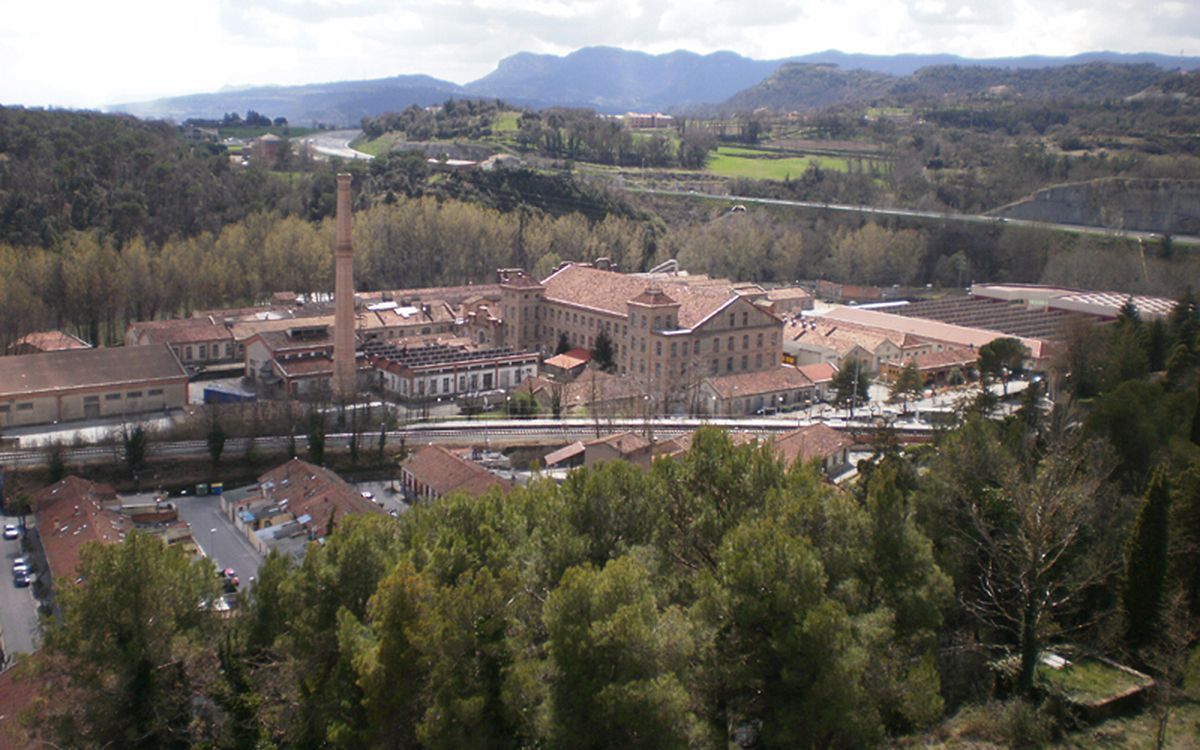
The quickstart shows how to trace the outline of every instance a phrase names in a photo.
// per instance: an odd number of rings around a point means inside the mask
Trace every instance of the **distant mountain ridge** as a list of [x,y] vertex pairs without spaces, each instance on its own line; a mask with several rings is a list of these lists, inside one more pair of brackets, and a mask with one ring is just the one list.
[[[150,118],[169,118],[180,121],[189,117],[220,118],[225,112],[244,112],[250,108],[272,117],[284,116],[294,124],[356,125],[361,118],[404,109],[411,105],[428,106],[452,97],[500,98],[518,105],[536,107],[559,106],[589,107],[608,114],[633,110],[677,110],[702,105],[718,105],[764,82],[787,63],[833,64],[856,81],[879,85],[879,76],[903,77],[932,66],[1026,69],[1103,62],[1127,65],[1150,64],[1162,69],[1200,70],[1200,58],[1145,53],[1131,54],[1096,52],[1061,58],[1039,56],[985,59],[973,59],[941,54],[870,55],[829,51],[776,60],[755,60],[728,51],[702,55],[684,50],[655,55],[611,47],[586,47],[563,56],[521,53],[502,59],[493,73],[463,85],[425,75],[404,75],[373,80],[335,82],[297,86],[262,86],[116,105],[108,109]],[[829,85],[843,85],[830,79]]]

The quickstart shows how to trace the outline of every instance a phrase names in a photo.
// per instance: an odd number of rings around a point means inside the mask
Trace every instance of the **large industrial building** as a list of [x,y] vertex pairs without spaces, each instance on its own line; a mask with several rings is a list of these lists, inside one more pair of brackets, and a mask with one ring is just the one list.
[[159,345],[67,350],[0,358],[0,428],[108,417],[132,417],[184,407],[187,400],[187,373],[168,345]]

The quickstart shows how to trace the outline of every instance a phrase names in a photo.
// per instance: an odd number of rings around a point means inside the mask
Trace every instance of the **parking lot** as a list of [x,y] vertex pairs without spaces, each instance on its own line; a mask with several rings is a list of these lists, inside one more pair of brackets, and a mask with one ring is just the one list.
[[[16,586],[11,574],[13,559],[26,554],[22,551],[20,539],[1,539],[0,546],[7,575],[0,587],[0,635],[2,639],[5,657],[9,659],[16,654],[32,653],[37,647],[40,637],[40,630],[37,608],[32,586]],[[20,520],[15,517],[4,517],[4,524],[15,524]]]

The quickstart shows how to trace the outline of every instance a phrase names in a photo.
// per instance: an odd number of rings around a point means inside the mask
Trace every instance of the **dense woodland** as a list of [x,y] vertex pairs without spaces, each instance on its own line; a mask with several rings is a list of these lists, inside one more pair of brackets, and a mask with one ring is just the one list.
[[[930,447],[902,452],[885,427],[851,489],[834,489],[812,466],[783,467],[768,448],[734,444],[718,429],[702,429],[684,458],[658,460],[648,472],[620,462],[575,471],[563,485],[539,480],[508,495],[444,498],[399,517],[351,517],[299,563],[269,557],[240,617],[219,621],[195,605],[214,597],[217,583],[208,562],[189,563],[178,551],[135,532],[121,545],[89,548],[81,564],[84,585],[65,587],[41,655],[24,668],[39,673],[53,699],[38,703],[27,725],[44,740],[71,747],[345,748],[574,747],[593,748],[866,747],[921,733],[968,706],[988,704],[967,731],[973,740],[1035,745],[1076,727],[1069,713],[1038,706],[1046,688],[1034,667],[1041,648],[1066,644],[1122,659],[1164,680],[1146,711],[1165,714],[1197,686],[1187,658],[1200,613],[1200,340],[1200,308],[1187,296],[1174,316],[1154,327],[1128,312],[1111,328],[1087,331],[1091,361],[1069,352],[1050,375],[1055,403],[1047,406],[1034,386],[1011,418],[990,420],[991,400],[981,397]],[[1146,378],[1160,350],[1169,352],[1165,377]]]

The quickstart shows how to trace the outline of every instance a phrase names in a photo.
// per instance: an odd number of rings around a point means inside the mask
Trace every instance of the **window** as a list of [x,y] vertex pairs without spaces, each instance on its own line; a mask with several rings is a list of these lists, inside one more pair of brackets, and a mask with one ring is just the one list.
[[756,355],[756,368],[761,368],[763,365],[763,356],[761,352]]
[[442,391],[445,393],[449,393],[451,389],[451,377],[443,377],[442,382]]
[[436,395],[438,391],[438,384],[436,378],[430,378],[430,395]]
[[713,358],[710,363],[710,375],[716,375],[719,370],[719,363],[718,359]]
[[763,347],[764,341],[764,336],[761,332],[757,334],[757,347]]
[[742,317],[742,326],[744,327],[748,325],[748,312],[743,310]]
[[190,361],[193,357],[193,350],[191,346],[187,346],[185,349],[185,358]]
[[225,354],[226,358],[231,358],[233,355],[233,345],[228,342],[225,346]]
[[748,355],[742,355],[740,363],[742,372],[748,370]]
[[748,334],[744,335],[743,334],[742,347],[744,350],[749,348],[749,335]]
[[7,404],[3,404],[1,405],[0,406],[0,413],[8,413],[10,410],[10,406]]
[[726,363],[726,372],[732,372],[734,364],[734,357],[728,357]]
[[729,336],[727,342],[727,349],[731,352],[735,350],[735,336]]
[[719,353],[720,349],[720,339],[716,337],[713,341],[713,353]]
[[110,393],[105,395],[105,401],[115,401],[121,399],[121,393]]
[[654,328],[657,330],[661,328],[661,316],[654,316]]
[[654,370],[656,378],[661,376],[661,363],[656,362],[655,365],[655,370]]
[[730,312],[729,317],[729,327],[732,327],[731,328],[735,326],[735,313]]
[[198,347],[198,359],[207,359],[207,344],[199,344]]
[[657,356],[661,356],[663,352],[662,341],[658,339],[655,343],[655,353]]
[[670,356],[674,358],[677,354],[677,346],[676,342],[672,342],[670,346]]
[[26,402],[17,404],[16,409],[19,411],[28,411],[33,409],[34,405],[32,402]]
[[694,354],[700,355],[701,351],[701,342],[698,338],[694,343]]
[[127,399],[140,399],[143,395],[141,391],[129,391],[126,396]]
[[84,396],[84,404],[91,403],[99,403],[99,396],[92,395],[94,396]]

